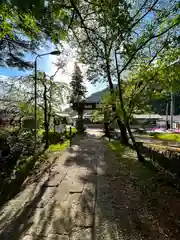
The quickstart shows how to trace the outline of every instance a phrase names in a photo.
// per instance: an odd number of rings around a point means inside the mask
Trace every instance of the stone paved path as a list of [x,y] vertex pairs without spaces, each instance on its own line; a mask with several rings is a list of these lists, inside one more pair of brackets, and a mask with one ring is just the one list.
[[[0,240],[7,240],[63,240],[70,239],[75,240],[80,239],[85,240],[96,239],[116,239],[116,237],[109,238],[107,232],[110,230],[115,237],[116,233],[116,226],[105,221],[102,224],[101,207],[105,207],[108,215],[108,222],[113,218],[113,213],[107,198],[107,182],[103,180],[103,176],[98,178],[98,175],[103,173],[103,162],[105,153],[103,140],[94,136],[83,138],[75,145],[57,156],[48,172],[45,172],[38,181],[30,184],[13,199],[6,204],[0,211]],[[100,200],[103,205],[98,208],[96,202]],[[102,227],[97,230],[97,225]]]
[[[179,231],[180,201],[178,196],[172,194],[173,190],[172,187],[158,184],[155,189],[146,191],[146,187],[142,185],[137,181],[135,173],[138,169],[137,165],[133,165],[131,170],[126,168],[126,164],[133,164],[132,160],[128,162],[133,156],[130,152],[130,158],[122,157],[121,161],[107,148],[105,142],[97,135],[92,134],[75,141],[77,144],[61,153],[58,153],[49,160],[51,164],[48,170],[41,173],[36,181],[32,182],[13,199],[6,204],[0,211],[0,240],[144,240],[148,239],[169,240],[173,240],[180,239],[180,233]],[[168,209],[165,200],[169,201]],[[149,179],[151,184],[154,182]]]

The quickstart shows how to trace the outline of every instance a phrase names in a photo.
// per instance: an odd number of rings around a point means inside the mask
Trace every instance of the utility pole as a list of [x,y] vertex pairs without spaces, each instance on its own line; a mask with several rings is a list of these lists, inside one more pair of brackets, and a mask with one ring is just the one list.
[[169,111],[169,103],[167,101],[166,108],[166,129],[167,131],[169,129],[168,118],[169,113],[168,115]]
[[170,128],[173,129],[173,122],[174,108],[174,98],[173,91],[171,91],[171,104],[170,115],[171,113],[170,122]]

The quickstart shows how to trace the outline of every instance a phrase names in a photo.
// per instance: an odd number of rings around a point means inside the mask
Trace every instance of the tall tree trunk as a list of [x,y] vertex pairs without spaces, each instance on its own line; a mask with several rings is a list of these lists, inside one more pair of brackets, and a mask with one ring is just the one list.
[[[127,145],[129,144],[128,139],[126,128],[125,124],[121,121],[119,117],[115,118],[117,119],[117,123],[119,127],[119,129],[121,133],[121,143]],[[107,55],[106,59],[106,63],[107,75],[110,91],[110,92],[113,96],[114,91],[114,87],[112,82],[110,68],[109,59]],[[113,102],[112,105],[112,110],[116,115],[116,106]],[[104,45],[105,49],[107,48]]]
[[121,143],[125,145],[128,145],[129,144],[128,139],[126,128],[125,124],[123,123],[121,123],[123,122],[119,120],[121,119],[117,119],[117,121],[121,134]]
[[108,137],[109,137],[110,133],[109,132],[109,123],[105,122],[104,123],[104,128],[105,136]]
[[144,161],[144,159],[140,151],[136,141],[134,137],[130,127],[128,117],[127,119],[126,111],[124,107],[124,103],[123,99],[121,86],[121,82],[118,66],[116,51],[115,52],[115,56],[116,66],[118,81],[119,94],[119,98],[121,109],[123,113],[124,121],[129,134],[131,140],[133,144],[134,149],[136,150],[137,156],[139,161]]
[[85,132],[84,131],[84,126],[83,119],[84,107],[83,103],[79,102],[79,101],[78,99],[76,110],[78,114],[78,118],[76,123],[76,127],[79,133]]
[[105,108],[104,111],[104,128],[105,136],[108,137],[109,137],[110,133],[109,132],[109,118],[108,120],[109,116],[108,112],[109,114],[108,109],[109,108]]
[[133,146],[137,154],[138,160],[142,162],[144,162],[144,158],[141,153],[138,145],[137,144],[137,143],[134,137],[130,127],[129,123],[126,123],[126,125],[128,132],[133,144]]

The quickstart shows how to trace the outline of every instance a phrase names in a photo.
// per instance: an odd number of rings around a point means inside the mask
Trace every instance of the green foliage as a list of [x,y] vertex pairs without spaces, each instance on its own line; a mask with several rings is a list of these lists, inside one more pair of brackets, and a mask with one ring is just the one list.
[[158,139],[168,141],[180,142],[180,134],[176,133],[154,133],[150,135],[152,136],[156,139]]
[[93,111],[92,117],[93,121],[98,122],[102,122],[104,118],[103,110],[97,110]]
[[[155,0],[150,2],[146,1],[132,2],[129,4],[125,1],[108,1],[101,3],[98,1],[90,1],[85,4],[81,3],[81,9],[77,7],[77,14],[81,22],[81,29],[77,28],[73,29],[74,36],[78,47],[81,61],[88,66],[87,76],[91,83],[103,81],[108,82],[112,95],[113,93],[113,81],[118,84],[119,89],[115,98],[111,95],[112,99],[107,100],[114,109],[117,108],[116,114],[127,123],[127,119],[130,118],[132,113],[139,112],[147,112],[151,111],[148,104],[152,99],[157,98],[161,95],[162,87],[160,79],[160,71],[157,71],[158,59],[163,59],[163,55],[175,47],[178,48],[179,45],[178,40],[179,33],[178,29],[179,25],[179,5],[176,0],[172,1],[168,0],[161,2]],[[131,77],[128,77],[128,83],[124,82],[122,74],[126,71],[130,71],[133,73]],[[117,61],[113,60],[115,56]]]
[[[145,60],[148,61],[158,53],[171,46],[175,46],[174,41],[178,36],[178,29],[179,19],[178,14],[179,6],[175,0],[172,1],[166,0],[163,4],[153,0],[150,4],[149,1],[127,4],[127,1],[107,1],[101,5],[98,1],[90,1],[86,4],[82,3],[81,8],[78,9],[81,15],[81,32],[78,27],[76,32],[74,28],[73,30],[78,47],[80,47],[80,59],[89,66],[88,72],[89,80],[93,82],[107,80],[107,73],[110,70],[112,77],[114,74],[114,50],[119,47],[120,58],[118,58],[119,69],[121,74],[125,70],[131,69],[137,63]],[[107,71],[107,66],[111,68]]]
[[[172,92],[170,91],[177,92],[180,90],[179,85],[180,87],[180,60],[179,58],[180,54],[180,50],[178,46],[177,47],[171,48],[162,55],[164,56],[160,56],[157,63],[157,69],[159,81],[160,84],[162,89],[167,93]],[[171,89],[170,87],[171,85]]]
[[[153,100],[153,98],[150,104],[152,105],[152,108],[153,112],[158,113],[164,115],[165,115],[166,110],[166,106],[168,102],[169,104],[169,111],[170,109],[170,104],[171,98],[170,93],[166,95],[164,94],[158,98]],[[174,113],[175,115],[179,115],[180,113],[180,104],[179,106],[180,98],[180,94],[179,92],[174,94]]]
[[[62,143],[64,139],[64,138],[63,134],[55,132],[49,132],[48,137],[49,143],[52,144]],[[44,131],[42,140],[44,140],[46,136],[45,137],[45,133]]]
[[70,83],[71,89],[72,91],[70,99],[70,102],[74,103],[78,103],[79,102],[84,98],[85,98],[86,89],[83,82],[83,78],[82,73],[79,66],[78,66],[76,62],[74,66],[74,71],[72,75],[72,79]]
[[14,170],[19,161],[22,161],[22,159],[26,158],[33,155],[34,151],[34,136],[31,131],[27,131],[16,129],[11,130],[13,131],[4,130],[2,135],[1,133],[0,143],[1,141],[1,153],[3,157],[3,158],[0,159],[1,163],[1,168],[0,181],[7,178],[11,178]]
[[10,5],[1,4],[0,9],[1,23],[0,46],[0,64],[5,67],[9,66],[12,67],[16,67],[22,69],[32,68],[32,64],[28,61],[25,58],[26,53],[35,51],[40,43],[39,39],[43,40],[42,35],[39,28],[38,28],[36,20],[29,12],[25,13]]
[[[43,128],[39,128],[41,129],[38,129],[38,136],[42,137],[44,134],[45,130]],[[54,132],[54,129],[52,128],[48,130],[50,131],[48,132]]]
[[40,49],[38,48],[43,46],[47,40],[57,44],[62,40],[66,39],[68,31],[67,31],[71,15],[72,10],[70,6],[66,6],[64,2],[60,3],[59,1],[47,1],[45,5],[43,0],[37,1],[33,0],[23,1],[15,0],[10,1],[1,1],[0,6],[0,22],[1,26],[0,37],[0,64],[4,67],[15,67],[21,69],[28,69],[33,67],[32,63],[25,58],[27,53],[35,53]]
[[[65,133],[60,133],[54,132],[51,130],[48,135],[48,139],[50,143],[50,145],[53,144],[61,143],[64,142],[65,139],[70,139],[70,130],[68,129],[66,129],[66,135],[63,134]],[[77,129],[73,127],[72,129],[71,136],[72,137],[74,137],[76,134],[77,133]],[[46,139],[45,138],[45,134],[44,130],[40,132],[41,133],[38,133],[43,135],[42,140]]]
[[[71,130],[71,137],[74,137],[77,133],[77,129],[74,127],[72,127]],[[68,128],[66,128],[66,138],[69,139],[70,139],[70,129]]]
[[[60,111],[63,103],[68,94],[69,90],[67,83],[56,81],[54,79],[47,75],[41,72],[38,72],[37,87],[37,101],[38,109],[37,107],[38,114],[42,116],[42,112],[44,109],[44,91],[46,87],[46,95],[48,106],[48,112],[52,113],[54,109],[58,109]],[[18,79],[13,83],[11,89],[9,93],[10,94],[16,97],[15,99],[19,102],[21,102],[22,111],[26,112],[27,115],[31,113],[33,113],[34,91],[34,76],[35,75],[32,74],[25,76]]]
[[[70,132],[69,128],[66,128],[66,133],[65,137],[64,134],[55,133],[51,132],[49,135],[50,145],[48,149],[48,151],[52,152],[61,151],[68,147],[70,144]],[[73,127],[72,130],[71,135],[72,139],[77,133],[77,129]]]
[[[34,115],[34,105],[33,105],[30,103],[23,102],[22,104],[22,102],[18,104],[20,109],[21,115],[25,117],[33,117]],[[42,123],[43,117],[43,113],[42,108],[41,110],[38,106],[37,111],[37,117],[38,121]]]
[[[135,82],[127,79],[123,82],[122,87],[123,96],[124,102],[124,107],[126,111],[127,115],[128,120],[132,117],[132,114],[136,114],[141,113],[139,114],[145,113],[149,113],[152,111],[150,105],[150,94],[152,98],[152,90],[148,88],[146,89],[142,92],[138,92],[139,90],[140,89],[136,86],[137,84],[136,80]],[[119,116],[121,119],[123,116],[119,99],[118,91],[117,90],[112,94],[109,93],[105,95],[104,96],[101,102],[102,110],[104,112],[108,110],[109,114],[109,119],[114,119],[115,115]],[[116,104],[116,114],[112,112],[111,108],[112,104]]]
[[67,139],[64,143],[60,144],[51,144],[48,149],[48,151],[53,152],[61,151],[65,149],[70,145],[70,141],[68,140]]
[[5,0],[1,1],[3,0],[0,1],[7,4],[5,5],[10,5],[16,7],[20,10],[27,13],[28,12],[31,10],[36,17],[40,17],[40,13],[44,10],[44,0],[29,0],[25,1],[17,0],[13,0],[9,1]]

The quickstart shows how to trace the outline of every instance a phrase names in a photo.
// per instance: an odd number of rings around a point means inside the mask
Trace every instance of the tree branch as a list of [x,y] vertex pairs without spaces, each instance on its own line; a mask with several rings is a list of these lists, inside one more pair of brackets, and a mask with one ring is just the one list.
[[69,29],[70,29],[74,19],[75,13],[73,10],[71,18],[68,28]]
[[[83,50],[84,46],[84,41],[80,42],[79,39],[73,29],[71,27],[71,30],[73,33],[76,39],[76,40],[78,43],[81,49],[82,48]],[[105,58],[103,54],[102,55],[98,54],[100,53],[96,51],[97,55],[94,57],[98,57],[104,60]]]
[[169,31],[171,29],[177,25],[179,24],[177,23],[173,24],[175,25],[171,25],[171,26],[160,33],[156,35],[153,35],[146,40],[142,45],[140,45],[132,55],[130,59],[128,61],[120,71],[119,74],[121,74],[128,66],[132,61],[137,53],[139,51],[144,47],[145,47],[147,43],[151,41],[151,40],[159,37],[163,35]]
[[138,15],[148,2],[150,0],[145,0],[141,7],[140,8],[132,18],[133,19],[135,19],[137,15]]
[[77,14],[79,17],[81,21],[82,26],[83,26],[86,33],[88,39],[91,44],[96,50],[98,53],[99,51],[99,50],[95,43],[92,41],[89,35],[87,26],[85,24],[80,12],[78,8],[74,2],[75,1],[71,0],[70,1],[73,7],[77,13]]
[[[137,94],[139,94],[138,95],[142,93],[147,86],[149,85],[156,75],[156,72],[149,81],[142,87],[138,93],[137,92],[136,94],[133,90],[132,96],[133,96],[135,97],[131,97],[129,104],[130,112],[130,114],[133,110],[133,107],[135,107],[131,104],[134,103],[135,103],[135,99],[137,96]],[[163,45],[156,53],[151,59],[148,63],[147,67],[147,69],[150,65],[162,50],[165,48],[166,44],[164,43]]]
[[45,109],[43,105],[39,104],[37,105],[44,110]]
[[61,66],[59,66],[56,70],[54,74],[50,76],[50,81],[54,78],[61,68]]
[[[155,0],[155,2],[153,4],[145,14],[144,13],[142,17],[141,17],[134,23],[130,26],[130,29],[134,28],[135,26],[136,25],[147,15],[158,2],[160,0]],[[142,9],[141,7],[139,11],[143,10]],[[137,16],[136,14],[134,18],[133,16],[133,19]],[[146,4],[146,0],[144,3]],[[147,1],[148,3],[148,0]]]

